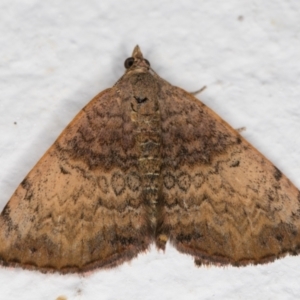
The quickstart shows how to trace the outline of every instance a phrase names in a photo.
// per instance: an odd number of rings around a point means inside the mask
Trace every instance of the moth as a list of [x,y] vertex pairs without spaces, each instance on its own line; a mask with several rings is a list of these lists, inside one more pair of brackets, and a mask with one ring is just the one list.
[[132,259],[155,243],[158,249],[164,250],[168,241],[179,251],[193,256],[197,265],[205,264],[242,266],[270,262],[287,254],[298,254],[300,243],[300,192],[277,168],[243,138],[240,134],[191,94],[169,83],[158,76],[136,46],[131,57],[125,60],[125,73],[112,88],[104,90],[82,109],[21,183],[3,210],[0,219],[0,263],[5,266],[16,266],[43,271],[56,271],[61,273],[84,272],[92,269],[113,267]]

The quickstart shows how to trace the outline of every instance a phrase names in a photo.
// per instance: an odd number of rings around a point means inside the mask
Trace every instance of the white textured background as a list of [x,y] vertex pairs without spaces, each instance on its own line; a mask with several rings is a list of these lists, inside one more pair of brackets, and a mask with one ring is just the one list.
[[[62,1],[26,0],[20,1],[0,0],[0,211],[20,182],[79,110],[98,92],[113,85],[123,73],[123,62],[131,53],[134,46],[138,43],[155,71],[168,81],[191,92],[207,84],[207,89],[200,95],[201,99],[235,128],[244,126],[248,129],[242,134],[282,170],[300,188],[300,66],[300,0],[207,0],[153,0],[149,1],[115,0],[68,0]],[[168,247],[166,253],[159,253],[153,248],[130,263],[126,263],[115,269],[94,272],[88,276],[47,274],[19,269],[0,268],[0,299],[45,299],[54,300],[61,295],[68,299],[285,299],[300,299],[300,257],[288,257],[267,265],[241,268],[196,268],[191,257],[177,253],[172,247]]]

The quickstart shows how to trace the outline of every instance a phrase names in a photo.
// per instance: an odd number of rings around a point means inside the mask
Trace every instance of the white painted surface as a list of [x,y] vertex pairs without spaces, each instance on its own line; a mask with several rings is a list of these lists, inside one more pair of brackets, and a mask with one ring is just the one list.
[[[79,110],[98,92],[113,85],[123,73],[123,62],[131,53],[134,46],[138,44],[156,72],[171,83],[192,92],[207,84],[207,89],[198,97],[236,128],[244,126],[248,129],[242,134],[263,153],[300,188],[300,2],[296,0],[258,0],[247,1],[234,0],[186,1],[157,0],[147,1],[111,0],[21,1],[1,0],[0,6],[0,205],[2,209],[20,182]],[[68,299],[288,299],[300,299],[300,257],[288,257],[267,265],[242,268],[196,268],[191,257],[180,254],[170,246],[164,254],[156,251],[154,246],[147,254],[143,254],[131,262],[114,269],[94,272],[88,276],[48,274],[17,269],[0,268],[0,299],[54,299],[63,295]]]

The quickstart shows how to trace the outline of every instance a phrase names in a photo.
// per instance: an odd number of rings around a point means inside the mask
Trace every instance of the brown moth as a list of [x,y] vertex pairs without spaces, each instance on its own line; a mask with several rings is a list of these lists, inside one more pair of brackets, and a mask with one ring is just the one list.
[[215,113],[189,93],[170,84],[158,76],[136,46],[131,57],[125,61],[126,72],[114,86],[98,94],[88,105],[84,107],[21,183],[5,207],[0,217],[0,261],[3,266],[16,266],[43,271],[74,272],[83,272],[96,268],[113,267],[136,256],[154,242],[158,249],[165,249],[166,242],[170,241],[179,251],[194,256],[196,265],[207,264],[242,266],[270,262],[287,254],[298,254],[300,243],[300,192],[279,170]]

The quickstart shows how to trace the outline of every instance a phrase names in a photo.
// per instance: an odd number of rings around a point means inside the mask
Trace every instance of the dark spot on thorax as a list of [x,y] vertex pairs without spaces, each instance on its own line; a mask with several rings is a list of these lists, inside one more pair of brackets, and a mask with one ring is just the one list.
[[133,97],[136,99],[137,103],[141,104],[142,103],[146,102],[148,100],[147,97],[143,98],[142,98],[135,96]]

